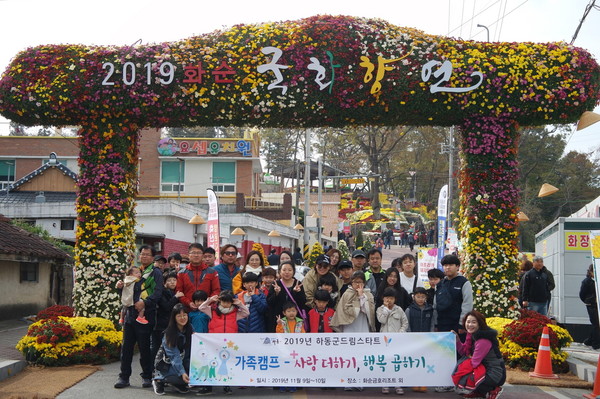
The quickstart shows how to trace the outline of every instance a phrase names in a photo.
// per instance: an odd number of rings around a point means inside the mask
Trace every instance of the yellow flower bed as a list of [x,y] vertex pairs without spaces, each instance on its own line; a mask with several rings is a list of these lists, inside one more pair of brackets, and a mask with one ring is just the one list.
[[[74,332],[74,337],[69,341],[56,344],[46,343],[38,343],[36,336],[25,335],[16,345],[16,349],[22,352],[27,360],[37,364],[52,366],[59,366],[71,364],[90,363],[104,363],[118,358],[123,332],[117,331],[113,323],[106,319],[100,318],[70,317],[59,317],[70,325]],[[41,326],[50,319],[45,319],[32,324],[29,328],[29,332],[36,326]]]

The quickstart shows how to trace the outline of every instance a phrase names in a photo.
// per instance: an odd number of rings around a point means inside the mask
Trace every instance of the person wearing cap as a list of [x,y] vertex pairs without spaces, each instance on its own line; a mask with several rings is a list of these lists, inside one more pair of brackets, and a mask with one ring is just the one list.
[[343,260],[339,263],[338,267],[339,279],[338,277],[340,287],[339,292],[340,298],[351,284],[351,279],[353,271],[353,265],[351,261],[347,260]]
[[156,255],[154,258],[154,263],[155,267],[159,268],[164,273],[167,262],[167,260],[164,256],[160,255]]
[[275,248],[270,251],[270,255],[267,258],[268,264],[271,265],[279,265],[280,261],[280,257],[281,256],[277,255]]
[[358,249],[354,251],[353,250],[351,257],[351,259],[353,266],[354,271],[364,271],[364,266],[366,262],[366,255],[364,251]]
[[323,275],[331,274],[334,280],[338,282],[338,291],[340,287],[339,281],[330,270],[330,258],[326,255],[319,255],[316,260],[315,267],[307,273],[302,282],[306,297],[306,305],[309,309],[314,307],[314,294],[318,287],[319,280]]

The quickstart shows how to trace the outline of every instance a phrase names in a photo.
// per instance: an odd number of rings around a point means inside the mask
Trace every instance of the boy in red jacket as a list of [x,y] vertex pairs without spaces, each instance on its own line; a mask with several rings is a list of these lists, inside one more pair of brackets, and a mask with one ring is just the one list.
[[328,306],[331,300],[331,296],[327,290],[320,289],[315,292],[314,299],[315,307],[309,311],[308,315],[310,330],[311,333],[329,333],[334,332],[331,328],[329,324],[335,312],[334,310]]

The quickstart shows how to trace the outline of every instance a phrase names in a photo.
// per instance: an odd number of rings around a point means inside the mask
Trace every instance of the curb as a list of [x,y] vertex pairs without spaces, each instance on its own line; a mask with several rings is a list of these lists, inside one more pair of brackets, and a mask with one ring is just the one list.
[[570,371],[580,379],[591,383],[595,383],[597,368],[598,354],[585,354],[570,352],[567,361]]
[[21,371],[27,366],[27,362],[23,360],[0,360],[0,381],[2,381],[13,376],[17,374]]

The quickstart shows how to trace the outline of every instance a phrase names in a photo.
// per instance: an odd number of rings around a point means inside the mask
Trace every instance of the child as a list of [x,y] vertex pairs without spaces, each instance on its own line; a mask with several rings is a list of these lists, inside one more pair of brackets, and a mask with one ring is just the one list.
[[[126,274],[123,283],[121,298],[123,307],[121,313],[119,321],[120,325],[124,323],[124,319],[128,308],[134,305],[134,303],[138,301],[142,292],[142,284],[141,280],[142,274],[140,268],[136,267],[130,267],[126,272]],[[137,322],[141,324],[148,324],[148,320],[144,316],[144,309],[138,310]]]
[[192,295],[192,301],[196,306],[196,310],[190,310],[189,315],[190,322],[195,333],[205,333],[209,332],[208,323],[209,325],[210,318],[207,314],[199,310],[200,305],[201,305],[208,299],[208,295],[205,291],[201,290],[196,290]]
[[337,310],[329,325],[335,330],[343,333],[353,332],[375,332],[375,313],[374,298],[369,289],[365,287],[366,280],[365,275],[362,271],[355,271],[352,275],[351,284],[341,297],[337,307]]
[[[421,287],[416,287],[413,296],[414,301],[407,309],[405,313],[408,320],[408,331],[413,332],[429,332],[434,331],[433,315],[434,311],[432,304],[428,303],[428,291]],[[427,392],[427,387],[413,387],[413,391],[418,392]]]
[[[303,326],[303,319],[297,316],[298,312],[295,303],[288,301],[283,304],[283,313],[284,317],[283,319],[279,316],[277,316],[277,322],[276,333],[304,333],[306,332]],[[279,387],[280,392],[296,392],[297,388],[295,387]]]
[[266,295],[260,290],[257,287],[259,283],[259,276],[252,272],[247,272],[242,277],[242,283],[245,290],[239,293],[237,297],[244,304],[249,308],[249,316],[243,319],[238,320],[238,331],[241,333],[262,333],[266,331],[265,326],[265,313],[267,308]]
[[283,319],[279,316],[277,316],[277,322],[276,333],[304,333],[306,332],[303,325],[303,318],[297,317],[298,313],[296,306],[292,301],[286,301],[283,306],[283,313],[284,317]]
[[[335,308],[339,299],[338,283],[337,285],[338,279],[331,273],[327,274],[320,277],[317,286],[317,290],[321,289],[326,290],[329,294],[330,298],[329,307],[336,309]],[[312,301],[317,301],[314,297]]]
[[430,287],[427,291],[428,296],[427,301],[429,304],[433,305],[435,294],[436,287],[445,276],[443,271],[437,268],[434,268],[427,271]]
[[268,296],[269,290],[273,285],[277,277],[277,272],[274,268],[270,267],[267,267],[263,270],[262,275],[262,283],[260,287],[260,289],[263,293],[265,295],[265,299]]
[[163,338],[164,332],[168,325],[170,316],[173,308],[179,302],[179,298],[184,294],[181,292],[175,292],[175,290],[177,279],[177,273],[172,271],[163,273],[164,287],[161,297],[157,305],[157,310],[156,323],[152,335],[151,345],[152,351],[152,359],[155,359],[157,353]]
[[[397,294],[395,289],[391,287],[386,287],[383,292],[383,304],[377,310],[377,318],[381,325],[380,332],[406,332],[408,327],[408,320],[402,308],[395,303]],[[395,390],[396,394],[400,395],[404,394],[403,387],[396,387]],[[382,387],[382,394],[389,394],[389,388],[387,387]]]
[[330,293],[324,289],[319,289],[315,292],[314,299],[314,307],[310,310],[308,314],[310,329],[310,333],[328,333],[335,332],[331,328],[329,324],[335,312],[331,306],[330,308],[331,298]]
[[[209,298],[199,306],[199,311],[203,312],[209,316],[210,320],[208,324],[208,333],[238,333],[238,321],[250,315],[248,309],[230,290],[224,290],[219,295],[215,295]],[[233,394],[230,386],[224,386],[223,394]],[[206,394],[203,391],[198,393]]]

